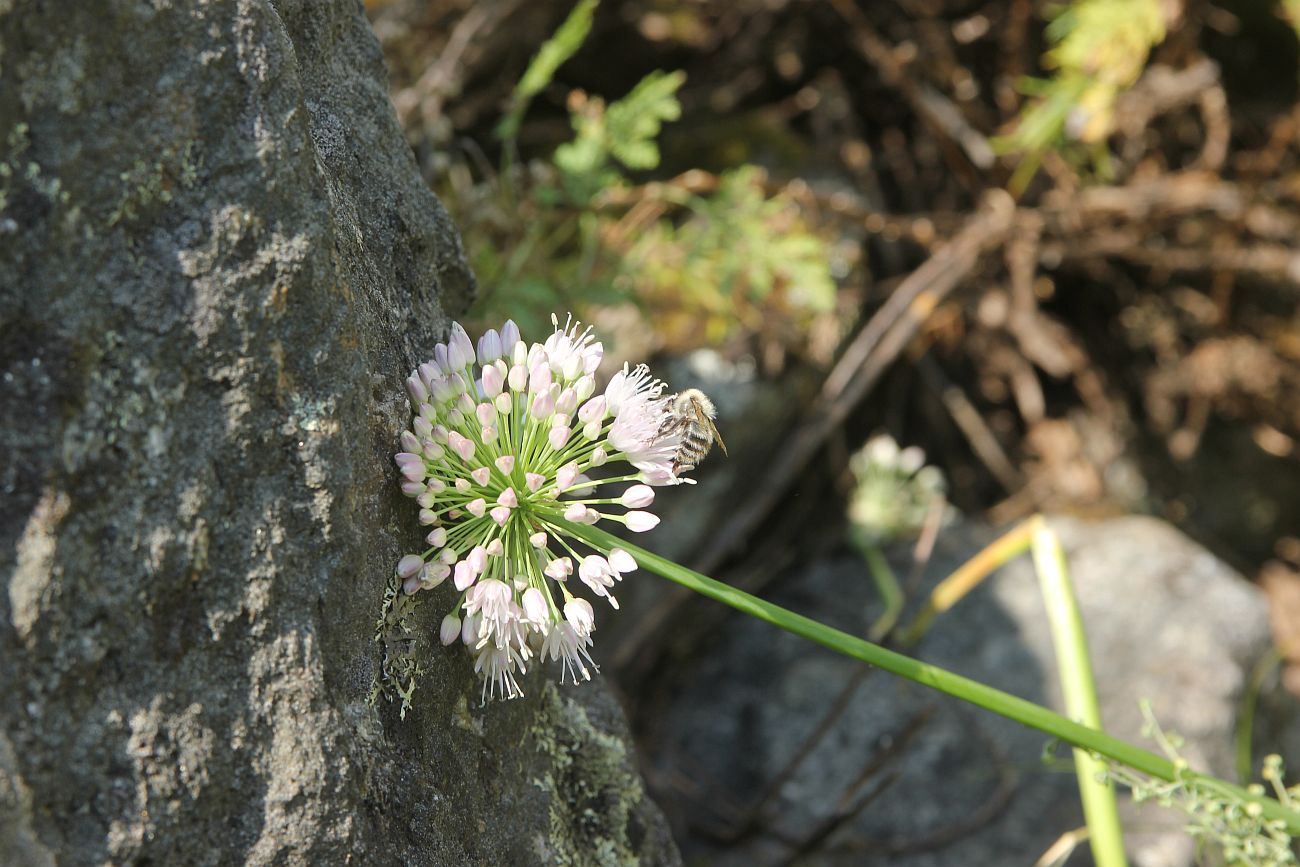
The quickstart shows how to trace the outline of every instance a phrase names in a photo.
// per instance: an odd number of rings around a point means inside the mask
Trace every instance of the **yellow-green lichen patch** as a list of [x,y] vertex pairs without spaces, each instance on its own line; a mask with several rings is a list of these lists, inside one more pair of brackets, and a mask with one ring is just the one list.
[[380,614],[375,624],[374,641],[380,646],[382,657],[379,671],[374,678],[368,698],[368,704],[375,707],[381,697],[390,701],[400,698],[401,704],[399,715],[403,719],[410,708],[416,682],[425,672],[416,655],[416,639],[410,621],[417,605],[414,597],[401,592],[400,584],[394,576],[386,588]]
[[544,840],[540,833],[534,843],[539,859],[547,864],[610,867],[628,867],[639,863],[634,828],[640,820],[636,815],[645,795],[622,739],[595,726],[583,706],[564,696],[553,682],[544,683],[539,712],[530,734],[537,750],[550,760],[545,773],[532,779],[534,785],[549,795],[548,830]]
[[57,227],[70,234],[78,222],[81,212],[80,208],[72,202],[72,196],[59,176],[30,156],[31,142],[31,130],[26,122],[18,122],[5,136],[0,154],[0,236],[17,232],[19,224],[31,221],[31,216],[14,212],[23,210],[21,203],[26,200],[29,211],[33,202],[42,201],[48,204],[47,215],[44,219],[53,227]]
[[193,186],[197,178],[197,171],[194,161],[194,141],[186,143],[183,148],[175,149],[164,155],[163,159],[150,163],[138,159],[128,171],[120,172],[121,187],[126,191],[106,222],[110,226],[136,219],[142,211],[155,204],[169,204],[172,200],[176,186],[187,189]]
[[0,162],[0,213],[5,210],[17,184],[21,183],[29,187],[39,196],[56,205],[66,205],[70,197],[59,178],[50,174],[37,162],[24,158],[30,148],[30,126],[21,122],[14,126],[6,137],[4,155]]

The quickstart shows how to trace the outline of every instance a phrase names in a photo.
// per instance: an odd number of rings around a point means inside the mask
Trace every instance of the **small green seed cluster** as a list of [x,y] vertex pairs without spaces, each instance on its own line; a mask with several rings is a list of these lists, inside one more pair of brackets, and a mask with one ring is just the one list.
[[[1154,738],[1176,766],[1178,779],[1172,782],[1152,778],[1117,763],[1111,763],[1108,776],[1130,789],[1135,802],[1151,801],[1184,813],[1188,818],[1187,832],[1195,838],[1219,849],[1226,864],[1236,867],[1286,867],[1298,864],[1285,821],[1266,818],[1259,803],[1245,799],[1205,778],[1190,774],[1186,762],[1177,752],[1183,743],[1178,736],[1160,729],[1151,712],[1149,704],[1144,702],[1142,709],[1146,720],[1145,733]],[[1270,754],[1263,760],[1262,777],[1271,787],[1273,796],[1285,806],[1294,809],[1300,806],[1300,786],[1285,787],[1282,758]],[[1246,788],[1250,795],[1259,796],[1267,794],[1265,787],[1257,783]]]

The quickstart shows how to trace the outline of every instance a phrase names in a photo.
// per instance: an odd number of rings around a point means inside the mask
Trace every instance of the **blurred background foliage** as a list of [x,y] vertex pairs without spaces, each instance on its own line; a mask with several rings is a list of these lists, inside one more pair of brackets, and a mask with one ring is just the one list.
[[[567,310],[597,325],[615,363],[655,356],[675,387],[701,386],[715,398],[732,458],[705,462],[684,519],[656,539],[663,552],[728,580],[769,580],[802,555],[836,547],[874,549],[900,525],[951,509],[1003,525],[1043,510],[1098,516],[1138,513],[1163,517],[1255,581],[1269,597],[1285,683],[1300,690],[1300,264],[1300,7],[1297,0],[596,0],[367,0],[392,75],[391,93],[422,171],[458,225],[481,286],[469,320],[485,328],[510,315],[534,335]],[[602,651],[635,708],[652,673],[693,656],[706,639],[666,638],[681,611],[664,602],[655,627],[615,627]],[[897,513],[879,512],[885,481],[909,492]],[[877,468],[885,440],[894,444],[897,473]]]
[[512,316],[528,334],[544,331],[555,309],[574,310],[589,320],[612,312],[620,330],[657,336],[656,348],[675,349],[718,344],[743,334],[778,343],[797,343],[815,316],[831,313],[837,304],[830,243],[804,219],[799,202],[784,189],[767,184],[767,173],[758,165],[742,164],[709,176],[686,175],[667,182],[638,183],[661,167],[660,138],[664,125],[679,120],[683,111],[677,95],[687,76],[681,71],[651,70],[620,97],[609,100],[572,87],[564,98],[572,136],[551,151],[521,160],[518,138],[533,99],[555,84],[556,75],[588,39],[598,2],[582,0],[540,47],[516,84],[489,147],[499,150],[494,164],[480,151],[478,159],[449,164],[435,185],[460,226],[483,292],[470,318],[486,325]]
[[[460,227],[481,288],[470,318],[485,326],[511,315],[535,332],[559,309],[596,323],[618,359],[710,347],[725,365],[750,364],[805,408],[844,349],[918,267],[957,240],[991,190],[1016,197],[1010,226],[985,240],[905,350],[926,365],[896,365],[854,401],[846,423],[851,447],[884,425],[901,444],[921,446],[943,466],[958,506],[1011,519],[1036,507],[1122,508],[1162,513],[1249,571],[1269,560],[1300,514],[1285,485],[1300,482],[1294,467],[1300,424],[1300,324],[1294,303],[1300,270],[1293,248],[1300,222],[1298,46],[1293,2],[1191,0],[905,0],[885,5],[836,0],[622,0],[528,3],[517,0],[373,0],[367,5],[393,73],[392,94],[422,169]],[[1249,473],[1264,480],[1253,490],[1217,491],[1224,481]],[[1208,443],[1216,461],[1194,461]]]
[[1134,85],[1144,69],[1151,49],[1165,38],[1165,19],[1158,0],[1080,0],[1048,7],[1044,35],[1050,47],[1043,55],[1042,64],[1052,75],[1048,78],[1024,77],[1019,89],[1032,98],[1001,145],[1004,151],[1022,158],[1015,187],[1022,187],[1044,153],[1055,152],[1082,164],[1081,151],[1092,153],[1104,178],[1110,175],[1105,142],[1114,131],[1116,102],[1120,94]]

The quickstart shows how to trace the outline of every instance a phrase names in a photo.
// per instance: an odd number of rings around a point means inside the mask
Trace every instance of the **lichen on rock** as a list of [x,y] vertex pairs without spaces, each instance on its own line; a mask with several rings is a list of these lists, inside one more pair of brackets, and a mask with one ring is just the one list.
[[[539,863],[570,865],[590,863],[606,867],[627,867],[639,864],[648,829],[643,811],[646,793],[627,746],[627,732],[594,726],[586,707],[562,693],[552,681],[543,683],[542,709],[530,728],[529,735],[539,753],[552,760],[531,782],[549,798],[549,833],[536,841]],[[593,707],[593,713],[610,715],[609,706]]]

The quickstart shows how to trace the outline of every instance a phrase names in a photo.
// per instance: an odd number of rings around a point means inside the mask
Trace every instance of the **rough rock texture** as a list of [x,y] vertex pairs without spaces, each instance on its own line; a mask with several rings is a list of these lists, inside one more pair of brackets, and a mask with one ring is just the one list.
[[[808,865],[888,864],[892,867],[939,867],[993,864],[1032,864],[1059,836],[1083,824],[1072,762],[1051,769],[1039,761],[1047,736],[877,671],[857,690],[844,715],[774,798],[761,825],[794,840],[805,840],[839,809],[851,815],[796,861]],[[1132,742],[1155,747],[1142,733],[1139,699],[1150,699],[1160,725],[1187,738],[1182,753],[1195,766],[1233,778],[1232,730],[1251,666],[1270,646],[1262,594],[1222,562],[1160,520],[1132,517],[1092,524],[1062,519],[1053,522],[1065,546],[1089,639],[1106,729]],[[699,801],[669,805],[694,832],[681,838],[687,857],[709,856],[714,865],[778,864],[795,853],[772,834],[752,834],[720,849],[718,831],[731,827],[795,754],[860,665],[752,620],[736,615],[719,628],[720,641],[701,657],[667,714],[660,755],[690,781],[678,787]],[[920,658],[1026,698],[1060,708],[1055,659],[1035,575],[1025,557],[1000,571],[952,610],[937,618],[919,649]],[[861,560],[847,553],[816,562],[784,584],[775,601],[861,635],[879,610]],[[1181,829],[1182,817],[1144,809],[1125,824],[1134,867],[1187,867],[1194,862],[1194,843]],[[995,537],[987,527],[961,526],[944,530],[928,575],[945,575]],[[867,805],[856,815],[846,808],[862,799]],[[1088,862],[1086,848],[1069,863]]]
[[[557,864],[677,863],[661,817],[643,794],[618,711],[598,688],[565,692],[530,678],[529,699],[479,709],[477,683],[465,655],[427,646],[430,668],[405,722],[365,704],[380,653],[371,638],[382,589],[399,554],[419,540],[411,509],[397,493],[390,453],[408,412],[400,383],[474,291],[454,229],[419,177],[387,100],[380,52],[355,0],[0,2],[0,577],[0,863]],[[436,594],[415,624],[434,631],[446,598]]]

